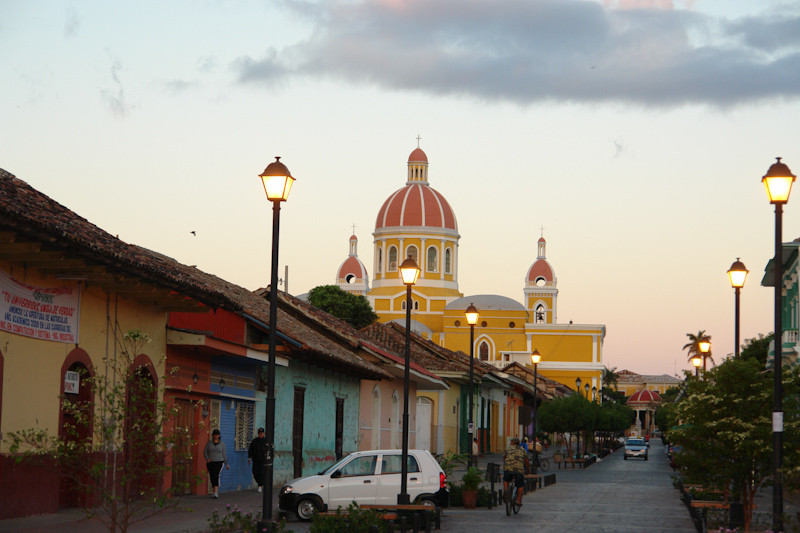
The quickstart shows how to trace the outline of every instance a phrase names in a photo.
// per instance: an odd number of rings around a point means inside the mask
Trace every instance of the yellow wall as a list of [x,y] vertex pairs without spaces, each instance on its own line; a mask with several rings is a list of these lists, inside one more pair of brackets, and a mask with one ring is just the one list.
[[[0,430],[3,434],[28,428],[46,429],[53,435],[58,435],[59,407],[59,396],[63,390],[61,368],[68,354],[75,349],[77,345],[29,338],[0,330],[0,349],[4,357],[4,381],[2,391],[2,426]],[[79,347],[88,353],[97,376],[102,375],[105,367],[103,359],[108,341],[109,351],[113,354],[114,339],[107,334],[106,319],[106,294],[99,290],[82,288],[79,328]],[[164,373],[164,363],[166,340],[165,328],[167,316],[165,312],[145,308],[133,302],[120,298],[117,306],[111,297],[110,308],[111,317],[117,316],[119,327],[124,331],[139,328],[153,339],[144,349],[155,366],[160,378]],[[52,287],[65,286],[71,283],[40,276],[34,271],[17,267],[13,268],[7,263],[0,263],[0,269],[17,280],[36,287]],[[2,443],[0,451],[8,452],[7,443]]]

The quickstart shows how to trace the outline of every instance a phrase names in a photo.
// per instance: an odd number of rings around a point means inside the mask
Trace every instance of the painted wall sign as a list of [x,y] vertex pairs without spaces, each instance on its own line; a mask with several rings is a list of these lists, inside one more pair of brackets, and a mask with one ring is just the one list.
[[64,378],[64,393],[78,394],[79,390],[80,382],[80,373],[73,371],[66,371]]
[[80,285],[52,288],[34,287],[15,280],[3,272],[0,272],[0,330],[28,337],[66,343],[77,343],[79,339],[78,331],[80,308]]

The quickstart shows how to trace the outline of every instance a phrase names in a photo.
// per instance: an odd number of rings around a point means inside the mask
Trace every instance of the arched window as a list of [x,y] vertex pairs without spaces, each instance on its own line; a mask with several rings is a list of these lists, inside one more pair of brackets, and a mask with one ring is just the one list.
[[418,252],[417,247],[412,245],[407,248],[407,252],[406,256],[409,258],[413,259],[415,263],[419,265]]
[[545,321],[545,316],[546,310],[543,304],[539,304],[536,308],[535,313],[535,323],[544,323]]
[[414,300],[416,301],[414,301],[413,309],[415,310],[419,310],[419,301]]
[[452,253],[450,248],[445,249],[445,273],[447,274],[451,274],[452,272],[452,261],[451,257]]
[[484,341],[480,343],[479,348],[479,354],[480,360],[485,361],[489,360],[489,347],[488,342]]
[[393,272],[397,271],[398,265],[397,248],[394,246],[390,246],[388,250],[388,262],[387,271]]
[[401,310],[406,310],[406,301],[404,298],[401,303]]
[[382,249],[378,247],[377,260],[377,267],[376,269],[378,273],[382,273],[382,264],[383,258]]
[[430,246],[427,251],[427,272],[438,272],[438,250],[435,246]]

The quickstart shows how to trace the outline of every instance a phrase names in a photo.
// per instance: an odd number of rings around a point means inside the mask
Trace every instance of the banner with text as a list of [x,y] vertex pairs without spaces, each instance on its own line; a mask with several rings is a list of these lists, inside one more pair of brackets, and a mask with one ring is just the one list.
[[73,285],[55,288],[44,288],[29,286],[12,278],[3,272],[0,272],[0,329],[19,335],[46,340],[68,343],[77,343],[80,308],[80,285]]

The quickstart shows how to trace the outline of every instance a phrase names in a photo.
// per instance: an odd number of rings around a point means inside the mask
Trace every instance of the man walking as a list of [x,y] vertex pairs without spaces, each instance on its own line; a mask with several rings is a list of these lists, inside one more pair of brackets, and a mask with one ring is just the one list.
[[258,493],[262,492],[264,467],[266,458],[266,445],[265,432],[264,428],[259,428],[257,437],[253,439],[249,446],[248,453],[248,464],[252,463],[252,470],[253,476],[258,486]]

